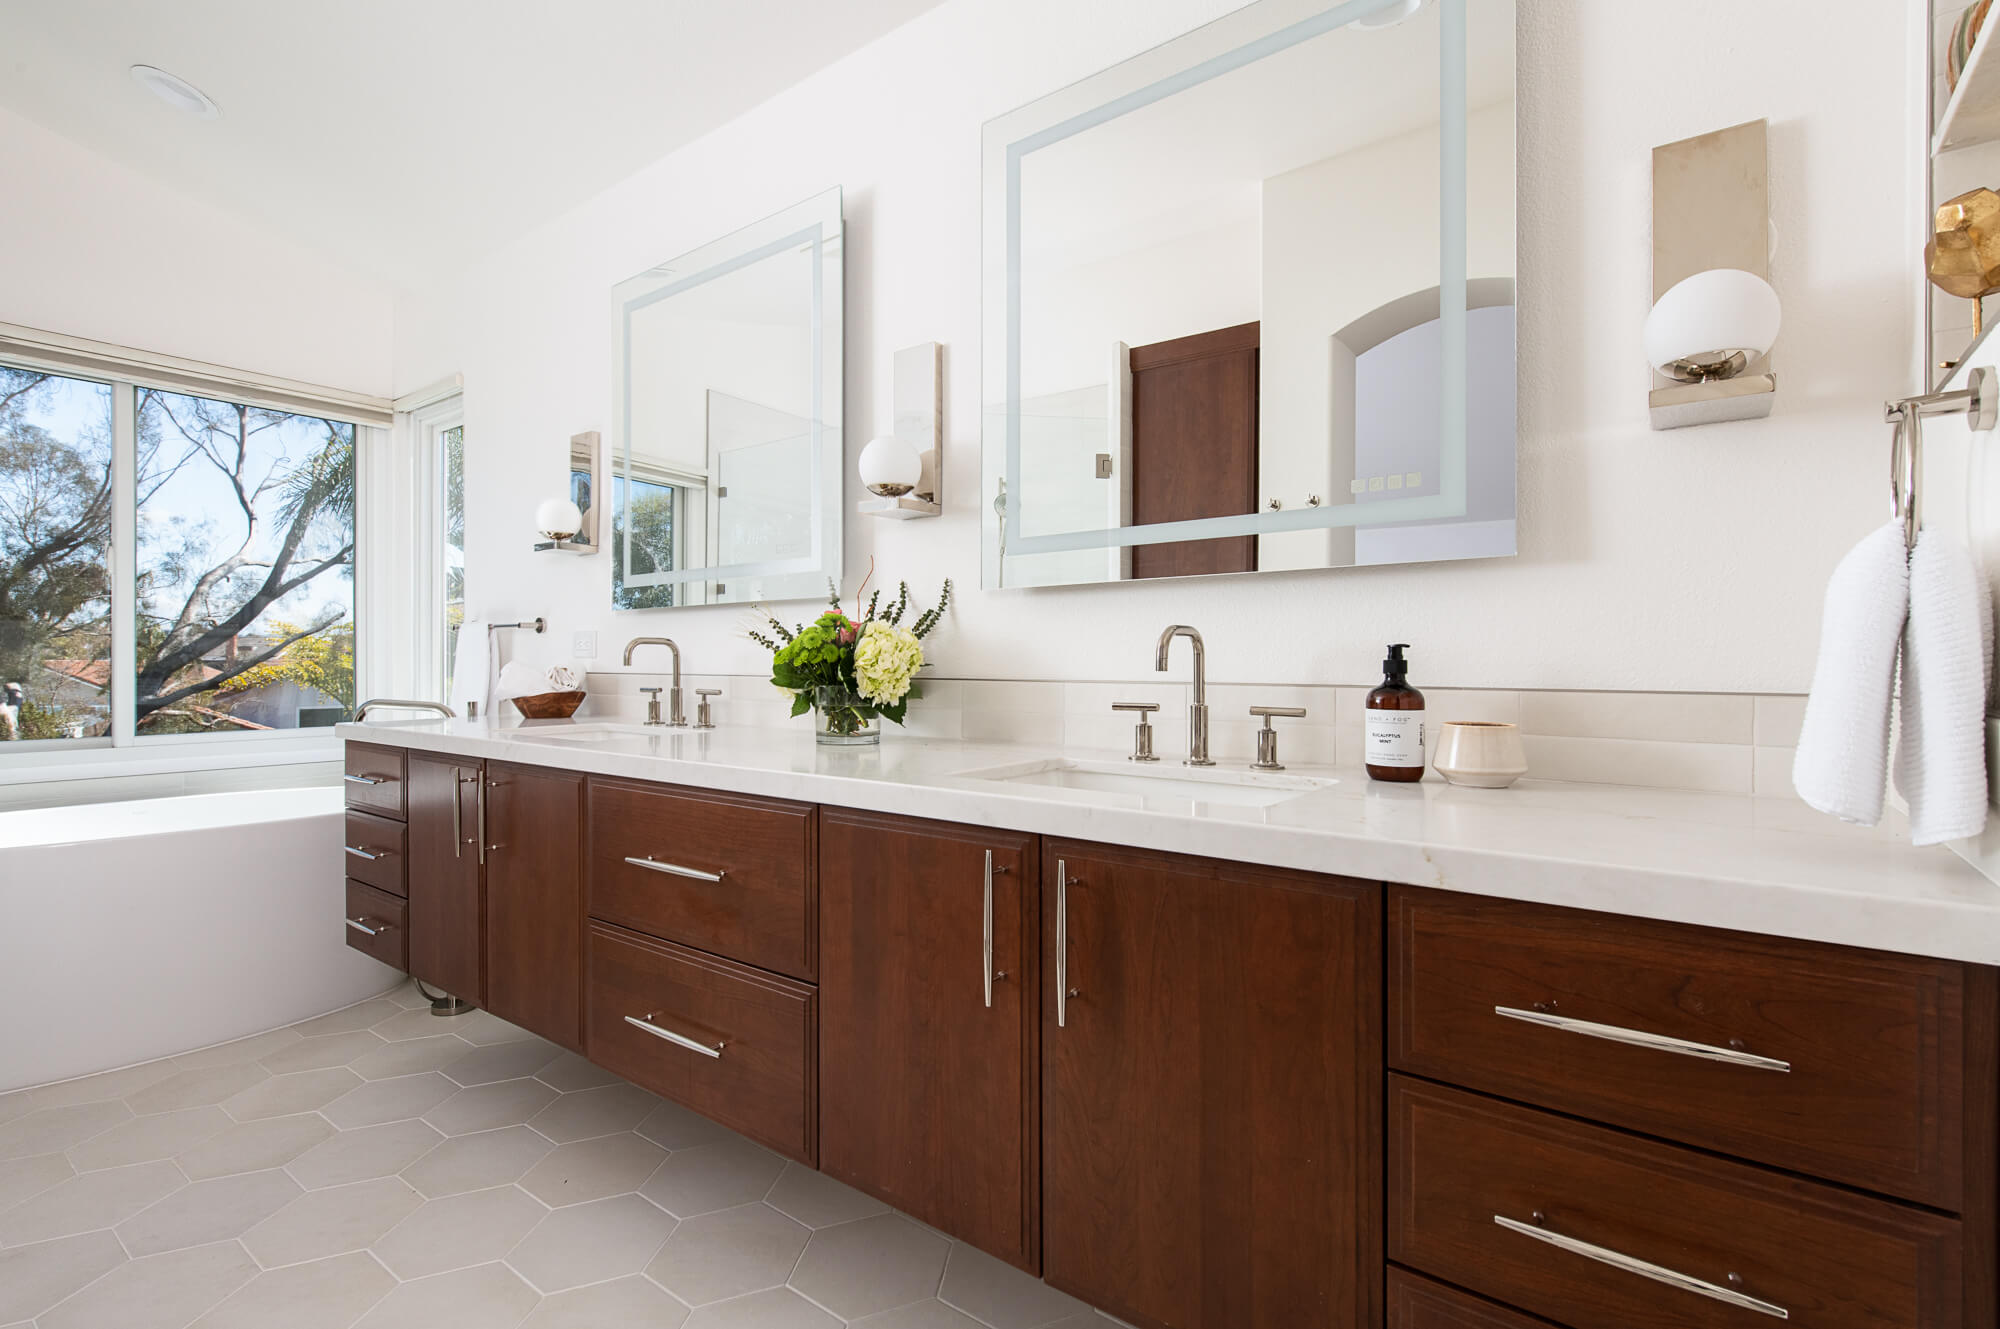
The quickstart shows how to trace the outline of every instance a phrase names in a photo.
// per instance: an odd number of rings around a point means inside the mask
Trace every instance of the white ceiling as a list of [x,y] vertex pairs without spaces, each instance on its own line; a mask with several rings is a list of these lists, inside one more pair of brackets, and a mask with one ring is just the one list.
[[[324,251],[349,266],[399,285],[419,286],[600,191],[938,3],[928,0],[336,0],[284,4],[267,0],[0,0],[0,103],[114,160]],[[132,81],[128,66],[154,64],[195,84],[221,107],[214,121],[174,111]]]

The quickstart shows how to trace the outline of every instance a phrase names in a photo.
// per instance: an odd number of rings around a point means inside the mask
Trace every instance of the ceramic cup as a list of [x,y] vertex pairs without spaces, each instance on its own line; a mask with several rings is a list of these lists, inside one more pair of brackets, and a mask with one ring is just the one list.
[[1448,721],[1443,723],[1436,744],[1435,769],[1451,784],[1487,788],[1505,788],[1527,772],[1525,754],[1518,727],[1509,723],[1474,721]]

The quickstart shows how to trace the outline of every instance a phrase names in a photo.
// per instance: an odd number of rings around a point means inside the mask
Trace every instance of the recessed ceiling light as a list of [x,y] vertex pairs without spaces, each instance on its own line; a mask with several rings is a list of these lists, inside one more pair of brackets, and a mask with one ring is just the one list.
[[146,64],[136,64],[130,67],[131,76],[138,84],[175,109],[206,119],[214,119],[220,110],[213,100],[185,80],[167,71]]

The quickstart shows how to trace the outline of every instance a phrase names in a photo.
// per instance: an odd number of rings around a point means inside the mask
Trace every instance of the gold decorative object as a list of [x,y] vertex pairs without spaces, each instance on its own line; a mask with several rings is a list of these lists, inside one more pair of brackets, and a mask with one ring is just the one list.
[[1933,219],[1933,233],[1925,248],[1927,271],[1931,281],[1946,293],[1974,301],[1974,336],[1978,337],[1983,324],[1981,299],[2000,290],[2000,193],[1981,186],[1938,205]]

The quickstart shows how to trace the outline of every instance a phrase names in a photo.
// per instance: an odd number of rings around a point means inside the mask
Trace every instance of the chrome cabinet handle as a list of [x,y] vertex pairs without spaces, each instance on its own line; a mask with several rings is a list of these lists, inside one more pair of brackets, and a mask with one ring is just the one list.
[[371,862],[376,861],[383,856],[382,853],[369,851],[365,848],[351,845],[346,845],[345,850],[346,854]]
[[389,925],[385,923],[380,923],[375,927],[368,926],[369,921],[365,915],[359,918],[349,918],[345,920],[347,928],[372,936],[379,935],[380,931],[388,929]]
[[453,767],[453,796],[452,800],[453,818],[452,839],[455,859],[462,859],[463,823],[462,794],[463,781],[457,769]]
[[1778,1319],[1789,1319],[1789,1311],[1784,1307],[1749,1296],[1732,1288],[1719,1285],[1607,1248],[1562,1235],[1537,1226],[1496,1214],[1492,1220],[1501,1227],[1582,1257],[1682,1290]]
[[384,778],[370,775],[346,773],[343,776],[344,781],[350,783],[370,786],[379,785],[386,782]]
[[473,781],[476,791],[476,826],[478,853],[478,862],[483,866],[487,859],[487,811],[486,784],[478,771],[473,771]]
[[711,882],[721,882],[726,874],[721,872],[714,873],[656,860],[650,857],[640,857],[626,856],[623,861],[629,865],[670,875]]
[[1068,938],[1067,899],[1068,883],[1065,861],[1059,859],[1056,904],[1056,1012],[1058,1029],[1066,1027],[1066,1010],[1068,983],[1068,963],[1067,950]]
[[1649,1049],[1768,1071],[1789,1073],[1792,1068],[1789,1062],[1729,1048],[1699,1043],[1663,1035],[1564,1017],[1548,1012],[1501,1006],[1495,1006],[1495,1013],[1500,1016],[1562,1031]]
[[720,1041],[711,1046],[689,1037],[651,1022],[653,1016],[649,1013],[648,1017],[624,1016],[625,1022],[652,1035],[689,1050],[711,1058],[719,1059],[726,1044]]
[[994,884],[995,868],[993,850],[987,849],[984,856],[983,943],[983,986],[985,1007],[990,1009],[993,1004],[994,970]]

